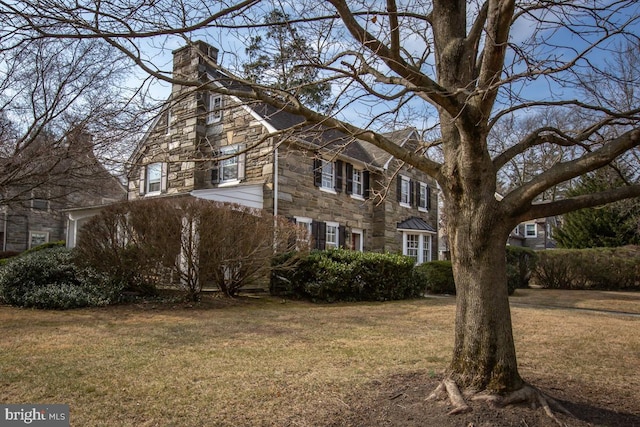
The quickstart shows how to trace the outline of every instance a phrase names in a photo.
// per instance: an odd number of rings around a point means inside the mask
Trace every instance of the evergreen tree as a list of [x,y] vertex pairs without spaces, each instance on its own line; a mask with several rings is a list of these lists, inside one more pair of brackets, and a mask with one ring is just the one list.
[[264,23],[269,25],[264,37],[259,35],[252,37],[246,51],[250,61],[243,65],[246,77],[256,83],[277,89],[293,92],[303,104],[316,108],[323,112],[327,112],[330,107],[328,100],[331,94],[331,85],[327,82],[319,82],[319,61],[317,57],[317,52],[297,31],[294,27],[288,24],[290,19],[288,15],[281,11],[274,9],[264,18]]
[[[636,199],[631,199],[596,208],[588,208],[568,213],[564,215],[561,227],[555,230],[554,238],[561,247],[570,248],[612,247],[623,246],[629,244],[640,244],[640,202]],[[610,172],[602,171],[594,173],[583,176],[579,184],[567,194],[571,197],[595,193],[623,185],[623,179]]]

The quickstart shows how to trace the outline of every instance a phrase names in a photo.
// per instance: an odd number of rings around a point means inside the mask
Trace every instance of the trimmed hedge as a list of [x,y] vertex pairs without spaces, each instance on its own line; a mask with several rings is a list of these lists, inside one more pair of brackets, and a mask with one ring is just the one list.
[[640,246],[627,246],[618,248],[570,249],[560,249],[539,252],[537,266],[533,275],[533,280],[536,285],[543,288],[560,289],[587,289],[610,290],[640,290]]
[[[432,261],[417,266],[416,269],[425,277],[426,283],[426,288],[430,293],[437,294],[445,294],[456,295],[456,288],[453,274],[451,261]],[[517,262],[513,261],[507,263],[507,280],[508,294],[512,295],[522,282],[521,273],[519,269],[520,265],[525,263],[521,261]],[[517,259],[521,259],[518,255]]]
[[527,288],[532,274],[535,268],[537,260],[537,255],[535,251],[529,248],[510,246],[506,246],[507,276],[509,291],[511,295],[516,288]]
[[22,307],[30,307],[50,309],[65,309],[92,306],[101,306],[113,303],[118,301],[122,288],[119,284],[108,281],[105,276],[98,273],[92,269],[78,267],[74,262],[72,252],[64,248],[55,247],[27,253],[13,259],[0,269],[0,297],[5,303]]
[[[302,298],[318,302],[353,301],[380,301],[416,298],[424,294],[425,282],[424,277],[414,269],[414,262],[412,258],[401,255],[351,251],[340,249],[323,251],[314,251],[307,255],[288,253],[275,258],[271,276],[270,290],[273,295]],[[290,261],[299,256],[295,263]]]
[[451,261],[432,261],[421,264],[415,268],[420,271],[421,271],[425,278],[426,282],[426,288],[430,293],[437,294],[446,294],[455,295],[456,291]]

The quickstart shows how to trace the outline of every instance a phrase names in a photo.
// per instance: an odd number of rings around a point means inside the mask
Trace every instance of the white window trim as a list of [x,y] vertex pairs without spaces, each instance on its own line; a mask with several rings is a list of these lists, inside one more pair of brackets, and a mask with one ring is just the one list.
[[[418,237],[417,259],[416,264],[421,264],[425,262],[433,261],[433,233],[425,232],[417,230],[402,230],[402,247],[403,255],[408,255],[407,247],[408,239],[408,235],[417,235]],[[429,241],[430,249],[429,253],[430,259],[425,260],[424,257],[425,242]]]
[[[223,98],[221,95],[214,93],[209,93],[209,110],[207,113],[207,118],[206,123],[209,124],[217,123],[222,121],[223,115]],[[219,105],[216,108],[216,103]]]
[[[219,160],[217,164],[218,181],[216,186],[220,187],[225,187],[234,186],[240,184],[245,173],[244,169],[246,166],[246,160],[241,152],[245,147],[241,144],[236,144],[236,145],[221,147],[218,152],[224,157],[230,156],[223,160]],[[224,167],[223,162],[227,161],[235,158],[236,175],[235,178],[224,180]],[[230,155],[235,154],[235,157]]]
[[[326,222],[325,247],[325,248],[329,249],[330,248],[339,248],[340,241],[339,236],[339,223],[335,222]],[[335,241],[330,241],[329,238],[329,229],[331,228],[335,228]],[[332,246],[328,246],[331,242]]]
[[[536,238],[538,234],[537,225],[536,223],[528,223],[526,224],[525,225],[525,238]],[[533,226],[534,233],[532,234],[529,233],[528,226]]]
[[171,133],[171,129],[172,115],[170,107],[169,108],[167,111],[166,128],[166,135],[170,135]]
[[[427,184],[423,182],[419,182],[419,191],[420,197],[417,204],[418,204],[418,210],[421,212],[428,212],[427,204],[428,190],[428,186]],[[425,206],[420,206],[420,202],[423,198],[423,194],[422,193],[424,189],[424,200]]]
[[[360,200],[364,200],[364,175],[363,170],[354,168],[353,167],[352,180],[352,188],[351,197]],[[358,183],[360,187],[360,191],[356,193],[356,183]],[[356,180],[356,176],[360,177]]]
[[28,248],[30,249],[33,247],[32,242],[33,237],[32,239],[33,234],[44,234],[45,236],[45,241],[42,243],[48,243],[49,241],[50,235],[48,231],[36,231],[38,230],[31,231],[30,229],[28,237],[29,238],[28,243]]
[[[161,162],[154,162],[156,163],[151,163],[145,166],[146,171],[145,172],[145,176],[146,178],[144,183],[145,189],[145,195],[152,196],[161,194],[162,186],[162,171],[163,167]],[[150,168],[157,165],[159,169],[159,178],[157,182],[158,186],[158,190],[151,191],[150,186],[152,183],[150,177]],[[155,179],[153,183],[156,183]]]
[[364,233],[362,229],[353,228],[352,230],[351,228],[351,235],[355,234],[360,236],[359,243],[360,241],[360,243],[359,247],[355,248],[357,247],[351,248],[354,250],[359,252],[363,252],[364,250]]
[[[336,176],[336,166],[334,162],[322,159],[321,160],[321,168],[320,172],[321,176],[320,183],[320,189],[331,193],[336,194],[335,188]],[[329,186],[325,186],[325,176],[330,174],[325,174],[325,167],[331,165],[330,182]]]
[[307,234],[306,239],[300,239],[300,238],[297,240],[303,240],[306,242],[310,241],[312,238],[312,222],[313,222],[312,218],[294,216],[294,220],[295,220],[297,226],[299,226],[305,230]]
[[[409,177],[402,175],[401,176],[401,192],[400,199],[401,199],[400,203],[399,203],[401,207],[410,208],[411,208],[411,185],[410,183],[411,181]],[[402,201],[402,196],[404,193],[402,192],[402,188],[403,190],[405,182],[407,186],[407,195],[408,201],[406,202]]]

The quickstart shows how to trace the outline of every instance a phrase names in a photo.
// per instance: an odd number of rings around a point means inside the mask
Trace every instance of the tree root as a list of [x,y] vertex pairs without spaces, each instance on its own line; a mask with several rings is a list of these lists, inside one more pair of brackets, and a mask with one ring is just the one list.
[[[570,417],[575,418],[573,414],[569,411],[557,401],[531,385],[525,384],[523,387],[505,396],[484,392],[471,391],[465,394],[470,400],[487,402],[491,407],[498,408],[504,407],[511,404],[524,403],[529,403],[533,409],[540,407],[545,411],[545,414],[560,426],[566,426],[555,416],[554,411],[562,413]],[[448,397],[454,408],[447,415],[463,414],[473,410],[466,402],[456,382],[448,378],[443,380],[433,392],[428,396],[426,400],[443,400]]]

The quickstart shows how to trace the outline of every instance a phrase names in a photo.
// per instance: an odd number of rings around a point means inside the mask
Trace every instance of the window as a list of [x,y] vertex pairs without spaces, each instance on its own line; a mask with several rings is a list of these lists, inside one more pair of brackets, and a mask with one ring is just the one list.
[[335,223],[327,222],[326,225],[326,238],[325,249],[339,248],[339,224]]
[[412,257],[417,265],[432,260],[432,235],[427,233],[403,232],[403,254]]
[[363,230],[359,229],[352,229],[351,232],[351,249],[360,252],[364,251],[363,250]]
[[166,134],[169,135],[171,130],[171,126],[172,116],[171,111],[169,108],[166,113]]
[[419,210],[426,211],[431,208],[431,204],[430,195],[431,197],[430,187],[426,184],[421,182],[419,183],[418,198],[418,206]]
[[411,204],[411,182],[409,178],[404,176],[399,176],[399,201],[401,205],[409,207]]
[[346,163],[346,193],[357,199],[369,198],[369,190],[370,182],[369,171],[356,169],[352,164]]
[[432,236],[428,235],[424,235],[423,237],[422,250],[422,262],[432,261],[432,256],[431,254],[432,250],[431,245],[432,247]]
[[218,122],[222,120],[223,114],[222,96],[215,94],[209,94],[208,106],[209,108],[207,116],[207,123],[209,124]]
[[333,189],[335,187],[334,180],[334,166],[333,162],[322,160],[321,174],[322,178],[321,184],[321,188]]
[[343,173],[342,175],[343,166],[343,162],[339,160],[333,162],[318,158],[315,158],[313,166],[314,180],[314,185],[325,191],[333,192],[337,192],[341,191]]
[[158,193],[161,191],[162,171],[162,163],[154,163],[147,165],[146,175],[147,173],[146,188],[146,193]]
[[32,248],[48,242],[49,238],[49,234],[48,232],[36,231],[30,231],[29,234],[29,248]]
[[167,183],[167,177],[168,167],[167,163],[155,162],[157,163],[151,163],[140,169],[139,188],[139,195],[156,195],[166,191]]
[[528,238],[533,238],[537,237],[537,226],[534,222],[529,224],[525,224],[525,237]]
[[412,257],[418,264],[419,256],[418,258],[419,252],[419,235],[415,234],[407,234],[406,236],[405,251],[405,255]]
[[298,235],[297,239],[302,242],[306,242],[310,241],[312,234],[312,219],[304,217],[294,217],[296,225],[300,227],[302,232]]
[[32,198],[34,199],[31,199],[31,208],[37,210],[48,210],[49,208],[49,201],[45,199],[36,198]]
[[241,146],[232,146],[230,147],[224,147],[219,151],[218,156],[222,158],[212,170],[212,182],[217,184],[226,183],[236,183],[244,178],[244,166],[245,154],[241,153],[235,156],[233,154],[243,150]]
[[364,195],[363,190],[363,175],[361,170],[354,169],[353,171],[352,178],[353,181],[352,194],[358,196],[362,196]]

